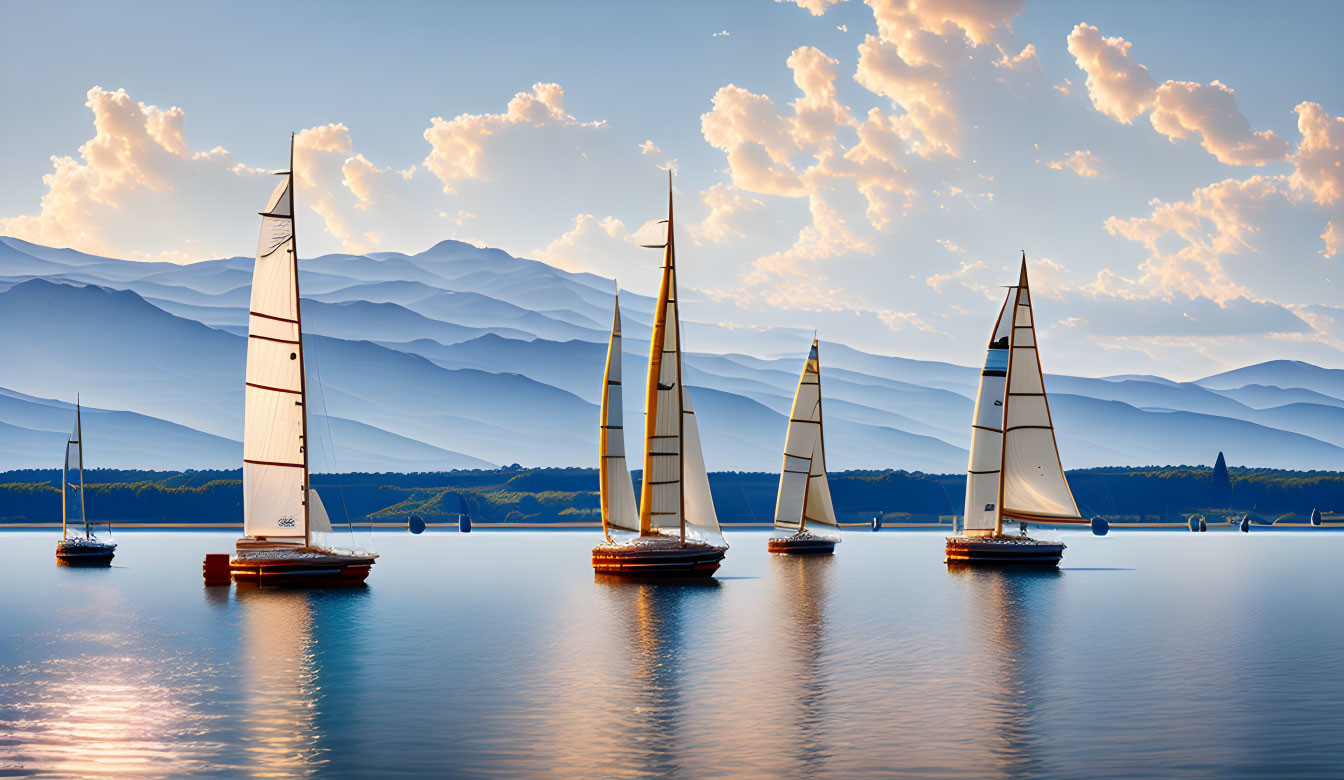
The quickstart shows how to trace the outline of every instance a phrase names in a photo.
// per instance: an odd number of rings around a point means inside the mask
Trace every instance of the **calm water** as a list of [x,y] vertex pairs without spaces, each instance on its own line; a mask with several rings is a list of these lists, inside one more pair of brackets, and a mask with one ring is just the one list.
[[1340,776],[1344,769],[1344,533],[1136,533],[1073,537],[1060,573],[948,572],[941,563],[942,535],[916,532],[849,533],[834,559],[793,560],[768,556],[763,533],[737,533],[718,582],[698,587],[596,581],[587,562],[592,533],[378,534],[381,558],[366,589],[302,592],[202,587],[199,570],[204,552],[229,550],[232,533],[125,533],[111,570],[57,568],[54,533],[0,533],[6,552],[0,587],[0,774],[340,776],[380,775],[845,777],[891,775],[934,777]]

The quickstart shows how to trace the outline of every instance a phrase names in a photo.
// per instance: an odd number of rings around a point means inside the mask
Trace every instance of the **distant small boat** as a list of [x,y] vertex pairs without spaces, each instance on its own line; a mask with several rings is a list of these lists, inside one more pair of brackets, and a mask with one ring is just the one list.
[[[1066,547],[1063,543],[1031,539],[1025,532],[1026,523],[1088,525],[1078,510],[1060,462],[1039,357],[1024,253],[1018,284],[1010,289],[990,339],[975,406],[965,500],[963,534],[946,539],[946,564],[1011,564],[1057,566]],[[1003,530],[1004,520],[1020,522],[1024,533],[1007,536]]]
[[[61,490],[62,502],[62,539],[57,543],[56,556],[60,562],[96,565],[110,563],[117,547],[116,543],[98,539],[87,517],[83,476],[81,407],[77,399],[75,427],[67,440],[62,468]],[[69,528],[70,520],[69,494],[72,489],[77,492],[79,503],[79,519],[83,526],[83,536],[72,535]],[[71,469],[78,469],[78,485],[69,484],[67,478]]]
[[774,520],[775,531],[767,542],[769,552],[791,554],[831,554],[840,539],[834,536],[809,530],[809,524],[827,526],[838,530],[838,524],[831,497],[826,469],[818,345],[815,337],[801,373],[788,425]]
[[666,243],[654,246],[665,250],[662,278],[654,318],[647,379],[643,475],[640,501],[636,512],[631,478],[625,460],[622,418],[620,316],[618,303],[615,309],[601,403],[600,482],[603,528],[606,539],[592,550],[592,565],[597,573],[642,576],[711,576],[718,569],[728,547],[717,521],[691,398],[682,381],[682,359],[676,278],[671,180],[669,172],[669,199]]
[[252,280],[245,390],[245,417],[243,469],[244,534],[228,564],[234,580],[270,584],[353,584],[365,581],[377,555],[354,550],[337,550],[314,542],[313,533],[331,532],[330,520],[317,492],[310,486],[307,405],[293,202],[293,142],[291,138],[291,165],[274,191],[264,212]]

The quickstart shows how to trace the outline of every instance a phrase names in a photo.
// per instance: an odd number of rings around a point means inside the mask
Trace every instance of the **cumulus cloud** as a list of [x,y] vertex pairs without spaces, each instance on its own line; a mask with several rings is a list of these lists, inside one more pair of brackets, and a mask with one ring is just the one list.
[[529,254],[534,258],[568,271],[597,273],[608,276],[619,277],[618,271],[631,268],[632,257],[637,250],[630,233],[620,220],[610,216],[599,218],[587,212],[576,215],[573,228],[552,241],[546,247],[534,250]]
[[1049,161],[1045,165],[1054,170],[1069,170],[1084,178],[1091,178],[1100,176],[1099,165],[1099,159],[1089,150],[1075,150],[1060,160]]
[[661,155],[662,151],[659,147],[655,145],[653,141],[649,139],[640,144],[638,147],[644,155],[656,154]]
[[122,88],[111,92],[95,85],[85,94],[94,119],[94,136],[78,148],[80,160],[70,156],[52,157],[53,171],[42,178],[47,188],[37,213],[0,219],[0,232],[40,244],[69,247],[96,253],[115,252],[130,257],[182,260],[209,257],[221,248],[216,231],[209,236],[165,235],[163,231],[147,229],[155,222],[169,223],[179,221],[183,211],[200,205],[182,196],[215,187],[220,192],[237,191],[242,182],[258,179],[262,172],[237,163],[223,148],[191,153],[185,139],[185,112],[176,106],[166,110],[134,100]]
[[1183,139],[1191,132],[1198,134],[1203,147],[1224,164],[1257,166],[1283,159],[1288,149],[1288,143],[1271,131],[1253,131],[1249,122],[1238,108],[1231,88],[1216,80],[1207,85],[1189,82],[1167,81],[1157,88],[1149,120],[1157,131],[1173,139]]
[[691,226],[690,232],[694,242],[725,243],[734,238],[745,238],[746,234],[740,224],[741,218],[744,214],[758,210],[763,206],[763,202],[720,181],[699,193],[704,204],[710,211],[709,215],[697,225]]
[[1130,55],[1131,43],[1119,37],[1103,37],[1098,28],[1084,23],[1078,23],[1067,38],[1067,47],[1079,66],[1087,75],[1085,84],[1095,109],[1127,125],[1150,106],[1157,85],[1144,66],[1133,61]]
[[1272,131],[1253,131],[1249,121],[1240,111],[1231,88],[1216,80],[1208,84],[1168,80],[1158,86],[1144,66],[1134,61],[1130,54],[1131,43],[1119,37],[1103,37],[1098,28],[1082,22],[1074,27],[1067,40],[1068,49],[1087,76],[1086,84],[1091,101],[1097,110],[1127,125],[1150,108],[1149,120],[1156,131],[1174,140],[1196,135],[1202,147],[1224,164],[1258,166],[1284,159],[1289,145]]
[[431,151],[422,164],[443,182],[445,192],[452,193],[457,181],[484,178],[487,147],[494,135],[513,126],[539,127],[547,124],[574,125],[578,122],[563,109],[563,89],[556,83],[536,83],[530,92],[519,92],[510,101],[505,112],[497,114],[459,114],[450,121],[436,116],[422,135],[431,147]]
[[791,2],[808,11],[814,16],[822,16],[829,7],[844,0],[775,0],[776,3]]

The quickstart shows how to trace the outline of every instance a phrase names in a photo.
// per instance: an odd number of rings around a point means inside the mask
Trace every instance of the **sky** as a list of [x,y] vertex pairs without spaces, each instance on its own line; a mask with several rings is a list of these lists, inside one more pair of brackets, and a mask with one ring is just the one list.
[[7,3],[0,7],[0,235],[127,259],[181,262],[251,254],[272,168],[284,168],[295,131],[300,254],[418,252],[450,237],[606,277],[635,292],[656,292],[658,257],[636,247],[666,210],[666,167],[674,170],[679,275],[686,317],[744,329],[803,327],[872,352],[976,365],[1024,250],[1029,262],[1043,362],[1050,372],[1098,376],[1133,373],[1187,379],[1279,357],[1344,369],[1344,308],[1339,307],[1344,249],[1344,52],[1332,38],[1344,25],[1344,4],[1219,2],[1027,3],[1011,0],[743,0],[724,2]]

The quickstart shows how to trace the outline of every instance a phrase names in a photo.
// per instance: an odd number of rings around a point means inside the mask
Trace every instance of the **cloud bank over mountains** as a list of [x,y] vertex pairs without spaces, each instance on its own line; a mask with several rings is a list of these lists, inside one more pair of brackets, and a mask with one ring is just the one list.
[[[1290,96],[1294,132],[1279,118],[1245,111],[1233,83],[1177,72],[1170,51],[1151,67],[1152,47],[1053,6],[1057,37],[1026,39],[1014,27],[1036,10],[1021,2],[932,3],[919,0],[803,0],[764,6],[759,13],[815,25],[815,42],[776,48],[773,81],[754,71],[680,100],[684,115],[653,137],[622,115],[595,116],[570,105],[601,85],[553,83],[547,69],[472,112],[442,111],[403,129],[399,156],[375,155],[348,123],[355,109],[336,107],[326,121],[296,130],[295,152],[304,254],[417,251],[445,237],[537,258],[560,268],[618,278],[626,287],[649,294],[655,281],[637,238],[665,209],[660,167],[675,167],[685,286],[696,318],[737,328],[810,327],[871,352],[972,362],[984,337],[986,299],[1011,280],[1017,251],[1026,248],[1039,293],[1053,302],[1042,314],[1053,365],[1080,373],[1157,372],[1188,378],[1278,356],[1341,365],[1344,328],[1331,301],[1344,237],[1344,117],[1322,96]],[[281,137],[267,160],[239,159],[226,148],[196,146],[186,117],[212,96],[154,96],[184,102],[164,108],[111,83],[86,91],[94,132],[77,148],[53,156],[39,203],[0,218],[0,233],[40,244],[138,260],[180,262],[247,254],[270,169],[287,164]],[[668,111],[654,89],[629,96],[629,105]],[[714,40],[714,46],[748,46],[736,35]]]

